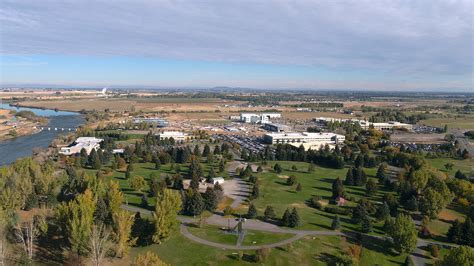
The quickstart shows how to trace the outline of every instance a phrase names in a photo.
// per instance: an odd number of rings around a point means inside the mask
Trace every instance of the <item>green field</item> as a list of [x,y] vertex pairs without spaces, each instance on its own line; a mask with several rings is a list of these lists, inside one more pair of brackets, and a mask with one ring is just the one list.
[[[454,176],[454,175],[457,170],[461,170],[464,173],[469,173],[474,172],[474,160],[473,158],[469,159],[461,160],[450,158],[433,158],[435,159],[426,158],[427,161],[434,167],[444,172],[447,172],[450,176]],[[454,165],[452,169],[448,171],[444,165],[447,163],[451,163]]]
[[[236,234],[231,234],[227,233],[219,227],[208,225],[200,228],[192,226],[188,226],[188,231],[194,235],[207,240],[218,243],[232,245],[236,244],[238,238]],[[275,243],[292,237],[294,235],[292,234],[275,233],[250,230],[246,230],[244,239],[241,245],[247,246],[267,244]]]
[[[276,211],[277,217],[281,217],[287,208],[297,208],[303,224],[298,229],[319,230],[330,230],[330,226],[334,215],[314,208],[308,205],[308,200],[314,196],[321,196],[323,201],[327,203],[330,199],[332,194],[331,189],[333,180],[339,177],[344,181],[347,169],[333,169],[320,167],[316,167],[315,173],[307,173],[308,163],[300,162],[279,162],[284,170],[281,174],[277,174],[270,170],[261,174],[257,174],[260,184],[260,197],[253,202],[262,216],[266,206],[271,205]],[[345,207],[340,208],[348,208],[355,205],[359,199],[366,196],[365,187],[345,186],[345,190],[348,198],[354,197],[354,202],[347,202]],[[290,175],[295,175],[298,181],[302,186],[302,191],[296,192],[296,185],[292,186],[285,185],[286,177]],[[341,219],[341,224],[344,229],[357,230],[358,226],[351,223],[349,216],[339,215]],[[380,186],[379,192],[369,199],[380,202],[384,192]],[[376,168],[365,169],[368,176],[373,178]],[[374,224],[375,233],[381,233],[380,228],[381,224]],[[292,165],[296,165],[298,170],[294,171],[290,170]]]
[[[182,236],[179,232],[175,232],[170,239],[159,245],[155,245],[133,248],[131,254],[133,258],[139,253],[147,251],[155,252],[163,261],[172,265],[327,265],[334,261],[335,255],[340,253],[349,246],[353,246],[353,243],[337,236],[329,236],[305,237],[292,243],[291,247],[286,246],[271,249],[270,254],[265,263],[261,264],[256,264],[252,261],[255,251],[243,251],[243,260],[238,260],[237,251],[225,250],[202,245],[194,242]],[[400,265],[405,260],[405,256],[392,255],[383,253],[383,246],[379,243],[372,243],[367,240],[362,247],[360,257],[359,265]]]
[[440,127],[444,127],[444,125],[448,125],[448,128],[470,129],[474,129],[474,115],[459,115],[449,114],[444,117],[440,118],[432,118],[425,120],[420,121],[419,124],[424,124],[430,126]]

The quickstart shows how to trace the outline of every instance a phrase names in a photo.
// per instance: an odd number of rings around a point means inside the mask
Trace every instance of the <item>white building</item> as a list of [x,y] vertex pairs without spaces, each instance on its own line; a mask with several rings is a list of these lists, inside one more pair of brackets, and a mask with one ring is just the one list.
[[223,177],[218,177],[211,179],[213,180],[213,184],[217,184],[216,183],[220,184],[220,185],[224,183],[225,181]]
[[369,122],[365,120],[349,119],[334,118],[328,117],[320,117],[316,119],[316,121],[321,122],[349,122],[358,123],[361,127],[361,128],[365,130],[370,129],[372,125],[374,129],[380,130],[387,131],[398,128],[404,128],[408,130],[412,130],[413,129],[413,125],[394,121],[388,122],[379,122],[375,123]]
[[306,150],[311,149],[318,149],[322,146],[329,145],[332,149],[337,144],[343,143],[345,139],[345,136],[333,133],[320,133],[298,132],[293,133],[269,133],[264,136],[264,141],[269,144],[289,144],[298,147],[302,145]]
[[256,114],[258,113],[241,113],[240,116],[240,121],[246,123],[267,123],[271,120],[269,119],[277,118],[281,118],[281,114],[279,113],[262,113]]
[[161,141],[162,140],[174,138],[175,142],[184,142],[190,139],[192,137],[187,134],[187,133],[176,131],[164,131],[163,133],[159,133],[158,135]]
[[71,155],[75,154],[80,153],[82,149],[86,149],[85,150],[89,156],[92,150],[93,149],[97,151],[100,147],[100,143],[104,140],[99,138],[91,137],[78,137],[72,146],[64,147],[60,149],[59,153],[65,155]]
[[408,130],[412,130],[413,129],[413,125],[404,123],[396,122],[389,122],[373,123],[365,121],[360,121],[359,123],[361,127],[361,128],[366,130],[370,128],[371,128],[372,125],[374,129],[380,130],[387,131],[398,128],[403,128]]

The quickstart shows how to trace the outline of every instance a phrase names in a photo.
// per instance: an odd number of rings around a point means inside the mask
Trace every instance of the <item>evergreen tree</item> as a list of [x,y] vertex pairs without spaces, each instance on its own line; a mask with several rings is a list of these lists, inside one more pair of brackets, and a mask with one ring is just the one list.
[[373,227],[372,222],[369,216],[367,215],[366,215],[362,217],[361,228],[362,232],[367,233],[371,232]]
[[338,215],[336,215],[333,220],[331,226],[332,229],[335,230],[339,230],[340,228],[340,219]]
[[296,182],[296,176],[292,175],[290,175],[288,179],[287,177],[286,184],[286,185],[291,186],[295,184]]
[[189,215],[195,216],[196,215],[200,215],[204,209],[204,202],[202,197],[200,193],[197,191],[190,189],[188,189],[186,193],[184,207],[184,212]]
[[251,203],[248,209],[247,218],[249,219],[253,219],[257,218],[258,214],[257,210],[254,204],[252,203]]
[[207,187],[206,191],[203,196],[204,204],[205,209],[208,210],[212,212],[213,211],[217,208],[218,203],[218,199],[216,193],[211,187]]
[[90,167],[97,170],[101,168],[102,165],[99,157],[95,149],[92,149],[92,150],[88,158],[88,163]]
[[385,172],[386,170],[386,166],[383,162],[382,164],[380,164],[377,170],[376,177],[378,178],[379,182],[385,182],[385,181],[387,177]]
[[376,218],[380,221],[386,220],[386,219],[390,217],[390,209],[387,203],[388,202],[383,202],[383,204],[378,207],[376,213]]
[[369,179],[366,184],[366,191],[367,195],[372,196],[377,192],[378,188],[376,181],[372,179]]
[[264,219],[267,221],[269,221],[276,218],[276,214],[272,206],[268,205],[265,209],[264,214]]
[[462,224],[457,218],[453,223],[449,229],[447,233],[447,237],[450,242],[458,244],[461,243],[461,240],[463,232]]
[[161,162],[158,157],[154,160],[155,168],[155,170],[159,170],[161,167]]
[[210,148],[208,144],[207,143],[204,147],[204,149],[202,155],[204,157],[206,157],[210,155]]
[[259,196],[259,184],[257,183],[255,183],[253,187],[251,195],[251,199],[257,199]]
[[257,172],[260,173],[264,170],[263,169],[261,165],[260,164],[257,168]]
[[289,220],[289,227],[295,227],[299,225],[300,225],[300,217],[298,213],[296,208],[293,208],[293,209],[290,215]]
[[351,166],[350,170],[349,168],[346,174],[345,185],[351,186],[355,185],[354,184],[353,169]]
[[225,169],[225,166],[226,164],[224,159],[221,159],[219,163],[219,173],[224,173]]
[[87,152],[85,148],[82,148],[80,152],[80,164],[83,168],[84,167],[87,165],[88,160],[88,156]]
[[282,217],[281,222],[283,226],[289,226],[290,224],[290,219],[291,213],[289,209],[286,209]]
[[280,174],[283,170],[281,166],[279,166],[281,165],[277,163],[273,166],[275,167],[273,168],[276,173]]
[[339,197],[344,197],[344,187],[340,178],[338,177],[339,178],[335,179],[332,185],[332,197],[334,200]]
[[199,145],[195,145],[194,150],[193,152],[194,156],[199,157],[201,156],[201,154],[200,150]]

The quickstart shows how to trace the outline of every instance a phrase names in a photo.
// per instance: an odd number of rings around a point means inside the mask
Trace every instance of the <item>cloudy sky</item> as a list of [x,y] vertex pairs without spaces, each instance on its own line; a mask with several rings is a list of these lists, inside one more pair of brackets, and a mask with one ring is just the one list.
[[3,86],[18,84],[51,84],[81,86],[213,87],[218,86],[269,88],[359,89],[384,90],[473,90],[473,1],[398,0],[264,1],[257,0],[175,1],[142,1],[30,0],[2,0],[0,4],[0,80]]

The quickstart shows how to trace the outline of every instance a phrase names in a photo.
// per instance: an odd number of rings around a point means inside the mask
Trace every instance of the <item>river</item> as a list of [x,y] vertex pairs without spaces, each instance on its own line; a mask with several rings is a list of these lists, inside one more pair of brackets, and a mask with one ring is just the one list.
[[[0,166],[9,164],[20,158],[30,156],[32,155],[32,150],[37,147],[44,148],[48,147],[51,142],[57,135],[62,133],[66,134],[64,131],[44,130],[40,132],[32,135],[22,136],[10,140],[0,141]],[[6,109],[20,111],[26,110],[34,112],[36,115],[48,117],[49,121],[47,127],[56,128],[75,128],[84,123],[84,118],[78,113],[72,112],[58,111],[45,109],[27,108],[11,106],[8,104],[0,103],[0,109]]]

